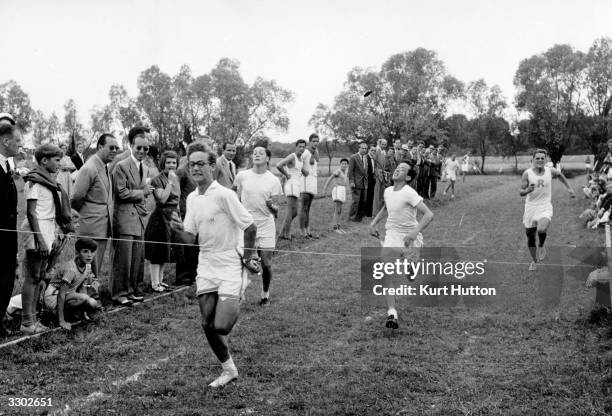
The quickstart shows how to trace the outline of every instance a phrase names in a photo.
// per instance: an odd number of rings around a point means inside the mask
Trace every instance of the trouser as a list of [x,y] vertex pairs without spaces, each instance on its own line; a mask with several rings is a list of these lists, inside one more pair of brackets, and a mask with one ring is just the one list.
[[368,182],[368,186],[366,194],[366,199],[365,216],[368,217],[372,217],[374,199],[375,197],[375,181],[371,181],[373,182]]
[[16,266],[16,253],[10,252],[5,253],[0,253],[0,263],[3,267],[0,267],[0,334],[2,331],[2,320],[6,314],[6,310],[10,301],[14,287]]
[[131,295],[141,295],[141,286],[144,276],[144,244],[142,236],[136,236],[120,234],[117,241],[114,241],[114,259],[112,271],[111,286],[111,293],[113,300]]
[[365,213],[366,200],[367,196],[367,189],[352,188],[352,202],[350,212],[349,214],[351,219],[355,221],[361,221]]
[[384,203],[384,198],[385,182],[381,180],[377,180],[374,189],[374,197],[372,211],[373,217],[381,210]]
[[[103,269],[105,264],[104,260],[105,254],[109,239],[107,238],[92,238],[97,244],[96,254],[95,259],[95,265],[93,265],[92,270],[97,278],[101,278]],[[109,264],[113,264],[113,252],[111,249]]]
[[437,182],[438,178],[434,176],[429,178],[429,198],[434,198],[437,190]]

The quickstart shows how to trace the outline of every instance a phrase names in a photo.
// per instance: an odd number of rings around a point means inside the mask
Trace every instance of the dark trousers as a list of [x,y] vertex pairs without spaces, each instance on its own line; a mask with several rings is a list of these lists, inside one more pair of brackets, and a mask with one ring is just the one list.
[[2,326],[2,321],[4,318],[14,287],[15,282],[16,260],[16,253],[2,253],[0,256],[0,263],[3,267],[0,267],[0,336],[3,336],[4,329]]
[[437,190],[437,180],[438,180],[437,176],[436,176],[431,177],[430,175],[429,180],[429,198],[434,198]]
[[352,188],[352,203],[349,215],[351,220],[356,221],[361,221],[364,215],[365,215],[367,198],[367,189]]
[[142,236],[135,236],[120,234],[117,241],[114,241],[114,259],[112,271],[111,288],[111,293],[113,300],[131,295],[141,295],[141,286],[144,276],[144,244]]
[[368,182],[368,186],[366,194],[366,201],[365,216],[368,217],[372,217],[373,210],[373,206],[375,193],[374,194],[375,190],[376,181],[374,180],[375,181],[370,181]]

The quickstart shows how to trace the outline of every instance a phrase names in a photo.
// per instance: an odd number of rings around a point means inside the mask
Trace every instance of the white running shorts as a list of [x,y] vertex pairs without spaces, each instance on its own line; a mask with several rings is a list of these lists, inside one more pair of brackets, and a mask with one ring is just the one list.
[[287,197],[291,196],[298,197],[299,197],[302,190],[301,178],[297,179],[291,178],[285,182],[284,188],[284,192]]
[[346,187],[344,186],[336,186],[332,189],[332,193],[331,193],[333,201],[346,202]]
[[526,205],[523,219],[523,223],[526,228],[531,228],[537,226],[537,222],[541,219],[546,219],[551,220],[553,215],[553,208],[551,203],[546,205]]
[[309,175],[305,177],[304,178],[304,187],[303,191],[304,193],[308,193],[313,195],[317,195],[317,177],[315,176]]

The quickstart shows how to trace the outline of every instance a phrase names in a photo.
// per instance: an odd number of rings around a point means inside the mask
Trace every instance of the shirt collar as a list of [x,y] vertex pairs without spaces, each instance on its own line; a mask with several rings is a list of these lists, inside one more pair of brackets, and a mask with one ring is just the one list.
[[8,160],[8,158],[1,154],[0,155],[0,165],[5,173],[7,173],[6,168],[6,164]]
[[137,160],[134,156],[130,150],[130,156],[135,164],[136,164],[137,167],[140,168],[140,164],[143,162]]
[[205,196],[209,194],[209,192],[213,191],[219,187],[221,186],[215,179],[209,186],[205,192],[204,194],[201,194],[199,190],[200,189],[196,187],[197,195],[200,196]]

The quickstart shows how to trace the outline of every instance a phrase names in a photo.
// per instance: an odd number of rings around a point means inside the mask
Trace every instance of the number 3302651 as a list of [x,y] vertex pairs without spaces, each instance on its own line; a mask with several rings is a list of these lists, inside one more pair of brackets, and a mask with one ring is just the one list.
[[48,407],[52,406],[51,398],[9,398],[9,404],[8,402],[9,407]]

